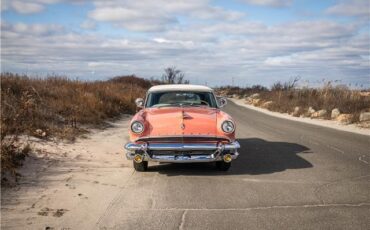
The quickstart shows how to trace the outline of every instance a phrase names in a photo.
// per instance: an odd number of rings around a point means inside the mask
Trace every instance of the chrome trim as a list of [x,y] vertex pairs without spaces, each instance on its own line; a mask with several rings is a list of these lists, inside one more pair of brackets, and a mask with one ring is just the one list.
[[[132,122],[130,126],[131,131],[136,134],[140,134],[144,132],[145,131],[145,127],[144,123],[137,120],[136,120]],[[140,123],[143,127],[143,130],[141,132],[137,132],[133,131],[132,127],[135,122],[136,124],[136,122]]]
[[161,143],[150,143],[148,149],[153,150],[174,150],[178,151],[197,150],[213,150],[217,149],[217,145],[216,143],[212,143],[206,144],[207,143],[202,144],[186,143]]
[[224,145],[225,149],[228,150],[239,149],[240,147],[240,146],[239,142],[235,141],[234,142],[227,144]]
[[129,143],[128,143],[125,145],[125,149],[129,151],[134,151],[141,150],[146,151],[147,149],[147,144],[145,143],[141,144]]
[[[231,120],[224,120],[221,124],[221,129],[224,133],[228,133],[229,134],[234,132],[236,127],[234,122]],[[223,129],[223,124],[226,122],[231,122],[233,125],[233,130],[231,132],[227,132],[224,130]]]
[[[224,150],[230,150],[232,151],[227,153],[231,154],[233,159],[237,158],[239,154],[236,149],[240,148],[240,144],[236,141],[230,143],[226,144],[206,143],[148,143],[150,144],[142,143],[128,143],[124,146],[127,151],[126,155],[127,159],[131,160],[135,157],[136,151],[142,151],[144,161],[171,162],[187,163],[188,162],[203,162],[222,161],[222,154]],[[189,151],[196,150],[213,151],[213,154],[181,154],[155,155],[150,156],[147,151],[149,150],[176,151]]]
[[[147,153],[143,153],[143,161],[152,161],[156,162],[173,163],[194,163],[221,161],[223,160],[223,156],[218,153],[219,154],[199,155],[153,155],[151,158]],[[126,152],[126,156],[128,160],[133,160],[135,153],[130,152]],[[233,160],[237,158],[239,155],[238,151],[231,154]]]
[[175,138],[204,138],[217,139],[230,141],[229,137],[225,136],[219,136],[201,135],[163,135],[161,136],[144,136],[137,139],[134,141],[144,141],[148,139],[158,139]]
[[[221,96],[217,96],[216,99],[218,106],[218,108],[221,108],[227,105],[227,99],[225,97]],[[222,100],[225,102],[221,103],[221,101]]]
[[130,142],[125,145],[125,149],[129,151],[144,150],[144,151],[149,150],[172,150],[176,151],[197,150],[216,150],[220,148],[222,148],[226,150],[234,150],[240,148],[240,144],[236,141],[226,144],[221,144],[217,145],[216,143],[148,143],[150,144],[142,143],[138,143],[138,144]]

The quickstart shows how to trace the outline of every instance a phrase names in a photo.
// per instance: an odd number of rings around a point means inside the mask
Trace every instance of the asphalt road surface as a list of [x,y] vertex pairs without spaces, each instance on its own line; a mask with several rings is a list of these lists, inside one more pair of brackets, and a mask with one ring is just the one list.
[[96,224],[97,228],[132,229],[335,229],[370,229],[370,137],[273,117],[229,103],[225,109],[237,122],[237,138],[241,145],[240,156],[233,164],[229,172],[217,172],[212,164],[151,164],[148,173],[133,172],[119,193],[110,203],[105,213],[100,218]]

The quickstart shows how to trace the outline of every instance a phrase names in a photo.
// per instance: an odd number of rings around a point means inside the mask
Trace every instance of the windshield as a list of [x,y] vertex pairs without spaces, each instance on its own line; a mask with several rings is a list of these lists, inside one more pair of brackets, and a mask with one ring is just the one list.
[[217,104],[215,99],[213,93],[209,92],[193,92],[191,91],[187,92],[171,91],[166,92],[153,92],[148,95],[146,103],[146,107],[158,107],[181,106],[206,106],[216,108]]

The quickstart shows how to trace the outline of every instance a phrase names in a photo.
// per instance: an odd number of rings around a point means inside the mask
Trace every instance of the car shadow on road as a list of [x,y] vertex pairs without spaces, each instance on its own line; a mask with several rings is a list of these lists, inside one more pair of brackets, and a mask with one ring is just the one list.
[[232,166],[228,172],[222,172],[215,170],[215,163],[199,163],[177,164],[165,164],[151,165],[147,171],[156,172],[170,176],[189,175],[202,175],[206,176],[227,175],[238,175],[247,174],[251,175],[268,174],[276,172],[280,172],[289,169],[295,169],[310,168],[314,166],[298,154],[307,154],[311,151],[306,147],[300,144],[285,142],[272,142],[257,138],[248,138],[244,139],[238,139],[241,146],[239,158],[232,162]]

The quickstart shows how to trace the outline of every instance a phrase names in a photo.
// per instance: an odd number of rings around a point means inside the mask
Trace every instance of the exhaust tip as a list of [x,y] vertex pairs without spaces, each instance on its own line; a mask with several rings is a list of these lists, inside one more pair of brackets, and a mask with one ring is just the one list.
[[135,154],[134,159],[133,159],[136,163],[140,163],[144,160],[143,159],[142,155],[138,154]]
[[232,157],[231,154],[227,154],[223,155],[223,158],[224,162],[228,163],[232,161]]

